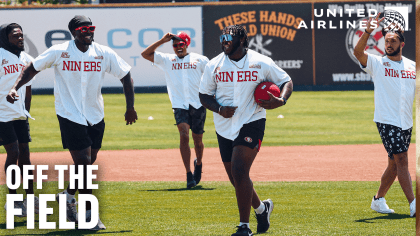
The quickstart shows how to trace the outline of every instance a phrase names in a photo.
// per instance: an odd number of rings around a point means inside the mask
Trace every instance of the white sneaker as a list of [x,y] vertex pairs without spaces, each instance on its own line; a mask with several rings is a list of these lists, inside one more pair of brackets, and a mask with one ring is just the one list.
[[[26,217],[27,215],[26,207],[24,206],[23,201],[20,201],[16,202],[15,200],[14,204],[14,208],[17,209],[22,209],[22,213],[21,215],[17,215],[15,216],[22,217]],[[7,201],[4,207],[7,212]]]
[[[39,214],[39,198],[35,196],[34,197],[34,212],[37,214]],[[25,198],[23,202],[23,204],[25,207],[26,210],[27,202],[27,198]],[[47,207],[49,207],[48,204]]]
[[410,204],[410,217],[416,217],[416,199],[414,199]]
[[67,219],[69,222],[73,222],[78,223],[78,215],[76,207],[77,203],[76,199],[74,197],[70,198],[70,196],[67,192],[66,190],[62,192],[61,192],[56,195],[56,201],[59,202],[59,194],[66,194],[66,198],[67,200],[66,204],[67,214]]
[[371,208],[371,209],[376,211],[380,213],[387,214],[394,213],[394,210],[389,208],[384,197],[378,198],[380,199],[375,200],[375,198],[372,199]]
[[[97,225],[93,228],[89,229],[92,230],[96,231],[101,230],[105,230],[106,228],[105,226],[101,221],[99,217],[99,213],[98,215],[98,221]],[[91,210],[87,210],[86,213],[86,222],[90,222],[91,218]]]

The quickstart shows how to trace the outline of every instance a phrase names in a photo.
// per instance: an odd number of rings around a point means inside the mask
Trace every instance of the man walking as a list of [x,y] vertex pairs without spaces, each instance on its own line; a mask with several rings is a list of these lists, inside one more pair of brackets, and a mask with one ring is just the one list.
[[[269,199],[261,201],[254,188],[249,173],[253,162],[260,149],[264,135],[266,118],[266,109],[273,109],[285,105],[293,90],[293,84],[289,75],[276,65],[272,59],[248,49],[248,38],[246,30],[240,25],[232,25],[224,28],[220,37],[220,42],[224,51],[208,63],[203,74],[199,92],[201,103],[208,109],[214,112],[214,121],[221,157],[226,171],[231,182],[235,189],[240,218],[240,223],[236,232],[231,236],[247,236],[252,235],[249,225],[249,220],[251,205],[254,209],[258,223],[257,232],[262,233],[267,231],[270,225],[270,216],[273,209],[273,202]],[[274,83],[282,89],[280,97],[275,97],[269,92],[270,100],[261,100],[260,106],[255,102],[253,94],[257,85],[266,80]]]
[[[188,53],[187,49],[191,41],[190,36],[184,32],[181,32],[176,35],[169,33],[165,34],[162,38],[149,46],[142,52],[142,56],[153,63],[165,72],[165,75],[169,97],[173,107],[176,123],[180,136],[180,152],[187,175],[187,188],[191,188],[197,185],[201,181],[202,163],[204,145],[202,141],[206,116],[206,110],[199,101],[198,93],[201,76],[208,61],[207,57],[194,53]],[[189,129],[191,129],[195,152],[197,157],[194,163],[194,174],[192,174],[190,166],[191,151],[189,144]],[[175,54],[169,54],[158,52],[155,50],[163,44],[172,40],[173,42],[173,47]]]
[[[37,57],[29,66],[25,68],[10,91],[7,100],[13,103],[18,95],[16,91],[23,85],[31,80],[33,76],[44,69],[54,67],[56,76],[54,85],[55,107],[60,127],[63,147],[69,150],[76,166],[82,165],[84,172],[84,189],[77,186],[73,189],[69,188],[60,194],[67,194],[67,220],[77,222],[76,200],[74,196],[77,190],[82,194],[92,194],[92,190],[86,188],[86,166],[94,163],[101,146],[105,127],[103,99],[100,91],[105,72],[109,73],[120,79],[123,85],[127,109],[125,115],[126,124],[133,124],[137,119],[137,114],[134,108],[134,90],[130,72],[131,67],[110,48],[93,42],[95,28],[89,17],[77,15],[69,21],[68,27],[75,40],[53,46]],[[86,220],[90,222],[91,210],[90,201],[86,203]],[[106,228],[99,218],[98,223],[92,230],[98,230]]]
[[[378,192],[372,199],[371,208],[377,212],[387,214],[395,212],[386,205],[385,196],[387,192],[397,177],[409,204],[411,218],[416,215],[416,201],[413,193],[411,177],[408,168],[408,157],[407,152],[410,144],[413,124],[413,112],[412,110],[415,92],[415,80],[416,76],[415,71],[416,66],[415,62],[402,56],[402,50],[405,44],[405,40],[402,30],[397,27],[395,30],[382,29],[382,33],[385,38],[385,48],[386,56],[382,57],[370,54],[364,51],[367,45],[367,41],[374,29],[371,24],[374,18],[370,18],[367,23],[367,28],[359,40],[354,50],[354,54],[360,63],[361,68],[366,72],[371,75],[374,83],[374,91],[375,105],[374,120],[376,124],[383,143],[388,154],[388,165],[382,176],[380,186]],[[385,19],[379,19],[379,13],[374,20],[379,23]]]

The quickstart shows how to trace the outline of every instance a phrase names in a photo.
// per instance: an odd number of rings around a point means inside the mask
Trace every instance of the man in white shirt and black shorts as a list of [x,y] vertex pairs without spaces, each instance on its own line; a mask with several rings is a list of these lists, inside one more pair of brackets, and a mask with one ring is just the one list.
[[[56,77],[54,85],[55,107],[60,127],[63,147],[69,150],[76,166],[82,165],[84,170],[84,189],[77,186],[73,189],[69,188],[60,194],[67,194],[67,219],[72,222],[77,222],[76,200],[74,196],[77,190],[82,194],[92,194],[92,190],[86,187],[86,166],[94,163],[101,145],[105,127],[103,98],[101,94],[101,89],[105,72],[112,74],[122,82],[126,99],[126,108],[125,119],[127,125],[134,123],[137,118],[137,114],[134,108],[134,90],[130,72],[131,67],[110,48],[93,42],[95,28],[89,17],[77,15],[70,20],[68,27],[75,40],[53,46],[40,55],[30,64],[25,68],[10,91],[7,100],[12,103],[16,101],[17,91],[21,86],[30,81],[36,74],[45,69],[54,67]],[[86,214],[87,222],[90,222],[91,210],[90,202],[86,202]],[[98,217],[98,224],[91,230],[98,230],[106,228]],[[57,202],[59,198],[57,193]]]
[[[374,117],[380,135],[385,148],[388,154],[388,166],[382,176],[379,190],[372,200],[371,209],[384,214],[394,213],[394,210],[389,209],[384,197],[395,180],[397,176],[400,184],[409,204],[411,218],[416,215],[416,201],[413,193],[411,176],[408,170],[408,157],[407,152],[410,144],[413,125],[413,104],[415,93],[416,63],[411,60],[402,56],[402,49],[405,45],[403,31],[396,25],[392,25],[388,28],[382,28],[382,34],[385,38],[385,48],[386,56],[382,57],[370,54],[364,51],[371,33],[376,29],[369,23],[373,22],[373,18],[370,18],[367,23],[367,28],[359,40],[354,50],[354,54],[359,61],[362,69],[373,77],[374,87],[375,108]],[[384,17],[379,20],[379,13],[374,20],[378,22],[384,21]],[[390,30],[391,27],[395,29]]]
[[[265,129],[266,115],[266,109],[273,109],[285,105],[293,90],[293,83],[288,74],[276,65],[272,59],[249,49],[247,33],[242,25],[231,25],[223,29],[220,38],[223,52],[209,62],[205,69],[200,86],[200,99],[203,106],[214,112],[214,121],[221,155],[224,166],[231,182],[235,188],[240,217],[240,223],[236,232],[231,236],[253,235],[249,227],[249,220],[251,205],[254,209],[258,223],[257,228],[258,233],[266,232],[270,225],[270,216],[273,209],[273,202],[269,199],[261,201],[254,188],[249,173],[252,164],[261,147]],[[265,81],[269,81],[274,83],[282,89],[280,97],[275,97],[269,92],[270,100],[262,100],[259,106],[254,99],[253,93],[258,84]]]
[[[162,38],[149,46],[142,52],[142,56],[164,71],[167,85],[168,92],[180,136],[180,152],[187,175],[187,189],[191,188],[197,185],[201,181],[202,165],[202,161],[204,146],[202,141],[206,116],[206,110],[200,102],[198,94],[199,86],[202,74],[208,61],[207,57],[194,53],[188,53],[187,49],[191,42],[190,36],[184,32],[181,32],[176,35],[169,33],[165,34]],[[189,142],[189,129],[191,129],[196,157],[194,164],[194,175],[191,171],[190,165],[191,153]],[[173,47],[175,54],[157,52],[156,49],[163,44],[172,40],[173,42]]]
[[[25,66],[31,62],[33,58],[24,52],[24,37],[22,27],[15,22],[10,24],[4,24],[0,26],[0,61],[1,65],[0,70],[0,145],[3,145],[7,154],[4,170],[6,171],[10,165],[18,164],[23,174],[23,165],[31,165],[30,159],[29,142],[31,142],[28,119],[31,102],[31,82],[27,84],[19,90],[19,95],[21,99],[14,104],[7,102],[6,98],[9,91]],[[26,199],[21,202],[15,202],[14,208],[22,208],[22,217],[26,216]],[[34,194],[33,187],[33,180],[29,180],[28,189],[25,190],[26,194]],[[35,195],[35,213],[39,213],[39,200]],[[9,189],[9,194],[17,194],[16,190]],[[13,174],[11,182],[15,183],[15,178]],[[32,170],[29,170],[29,174],[32,175]],[[7,210],[6,204],[5,209]]]

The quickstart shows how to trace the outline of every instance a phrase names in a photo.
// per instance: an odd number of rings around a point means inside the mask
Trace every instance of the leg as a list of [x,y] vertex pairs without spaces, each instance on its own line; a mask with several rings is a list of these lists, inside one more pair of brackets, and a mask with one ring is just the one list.
[[187,173],[191,172],[190,165],[190,161],[191,151],[189,145],[189,132],[190,126],[186,123],[181,123],[177,125],[179,131],[180,137],[180,150],[182,159]]
[[202,141],[203,135],[204,134],[196,134],[193,132],[192,131],[192,135],[194,142],[194,147],[197,159],[197,165],[201,165],[202,164],[202,160],[204,148],[204,145]]
[[389,189],[395,180],[397,175],[397,167],[395,161],[395,160],[388,158],[388,165],[382,176],[380,186],[376,195],[376,199],[377,198],[385,197],[386,194]]
[[[29,146],[28,143],[19,143],[19,151],[18,164],[21,170],[23,170],[23,166],[26,165],[31,165],[30,158]],[[27,194],[34,194],[33,187],[33,180],[29,180],[29,185],[27,190],[25,190]],[[29,170],[29,174],[33,175],[33,171],[31,170]]]
[[[19,147],[18,142],[17,140],[13,142],[8,144],[3,145],[7,153],[6,160],[4,168],[5,172],[9,166],[14,164],[15,166],[18,162],[19,152]],[[9,194],[15,194],[17,193],[16,190],[9,189]],[[14,183],[16,180],[13,175],[12,177],[12,182]]]
[[396,164],[398,179],[402,188],[403,191],[409,203],[410,203],[414,200],[414,196],[412,186],[412,182],[410,174],[408,170],[408,159],[407,152],[403,152],[403,153],[394,154],[394,159]]

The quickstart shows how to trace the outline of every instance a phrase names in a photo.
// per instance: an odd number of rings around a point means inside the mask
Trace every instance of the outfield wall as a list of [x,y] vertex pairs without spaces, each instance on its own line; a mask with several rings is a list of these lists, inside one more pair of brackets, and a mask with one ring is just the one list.
[[[309,1],[300,3],[288,2],[241,2],[210,4],[199,3],[183,4],[154,4],[101,5],[64,8],[44,8],[38,7],[1,9],[2,19],[21,24],[24,30],[26,52],[35,57],[51,46],[72,39],[67,27],[68,22],[74,15],[79,14],[89,16],[97,27],[94,40],[113,49],[132,66],[132,75],[137,92],[166,92],[164,73],[140,56],[141,52],[152,43],[159,39],[167,32],[176,33],[183,30],[191,35],[192,41],[188,51],[205,55],[210,59],[220,53],[221,49],[218,37],[222,28],[231,24],[243,24],[249,32],[250,48],[270,57],[292,77],[296,90],[345,90],[374,89],[369,75],[361,71],[353,54],[353,49],[363,30],[359,24],[368,18],[368,10],[372,9],[381,12],[387,8],[405,11],[406,23],[406,44],[402,55],[415,60],[415,1],[395,1],[359,2],[354,1],[332,2]],[[48,69],[40,73],[33,85],[36,93],[51,93],[54,85],[54,70]],[[377,55],[384,55],[384,37],[379,33],[369,39],[367,51]],[[104,92],[122,92],[120,81],[108,74],[103,82]],[[159,51],[174,53],[170,43],[160,46]],[[344,12],[350,9],[359,12],[350,15]],[[336,15],[327,15],[328,10]],[[301,27],[302,20],[306,27]],[[340,15],[340,10],[345,13]]]

